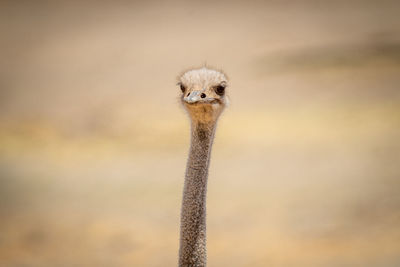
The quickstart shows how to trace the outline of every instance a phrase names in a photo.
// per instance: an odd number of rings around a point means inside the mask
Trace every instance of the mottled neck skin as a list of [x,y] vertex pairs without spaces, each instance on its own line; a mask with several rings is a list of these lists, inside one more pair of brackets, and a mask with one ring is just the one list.
[[[179,267],[202,267],[206,266],[206,198],[208,171],[210,156],[216,125],[218,114],[209,115],[198,113],[207,110],[202,106],[202,109],[189,111],[191,118],[191,143],[185,178],[183,196],[181,215],[181,228],[180,239],[179,262]],[[211,104],[207,109],[208,111],[212,112]]]

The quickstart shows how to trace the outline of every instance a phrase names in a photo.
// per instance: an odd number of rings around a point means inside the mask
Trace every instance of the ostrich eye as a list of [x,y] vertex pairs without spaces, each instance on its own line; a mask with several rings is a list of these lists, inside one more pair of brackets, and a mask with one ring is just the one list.
[[224,95],[225,90],[225,86],[221,85],[219,85],[215,87],[215,90],[216,94],[220,95],[220,96]]
[[183,84],[180,84],[180,88],[183,94],[185,92],[186,88]]

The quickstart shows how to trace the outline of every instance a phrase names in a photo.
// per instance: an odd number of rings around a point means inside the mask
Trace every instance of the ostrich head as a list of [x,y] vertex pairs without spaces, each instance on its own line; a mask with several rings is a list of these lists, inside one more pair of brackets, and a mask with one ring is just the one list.
[[225,93],[225,89],[227,86],[227,77],[221,72],[211,69],[203,68],[186,71],[179,79],[178,85],[179,85],[182,92],[181,99],[182,104],[188,112],[192,120],[204,123],[216,121],[226,105],[228,101]]

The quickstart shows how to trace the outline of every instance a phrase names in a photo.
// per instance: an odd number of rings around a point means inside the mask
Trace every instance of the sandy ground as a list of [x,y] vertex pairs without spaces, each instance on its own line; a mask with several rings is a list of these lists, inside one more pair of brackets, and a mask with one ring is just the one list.
[[178,102],[179,90],[176,86],[176,76],[187,67],[207,65],[223,69],[230,78],[229,92],[231,103],[219,122],[211,163],[207,207],[209,266],[400,266],[400,143],[400,30],[398,1],[330,1],[182,2],[101,2],[1,1],[0,6],[0,218],[0,266],[177,266],[180,204],[189,138],[188,120]]

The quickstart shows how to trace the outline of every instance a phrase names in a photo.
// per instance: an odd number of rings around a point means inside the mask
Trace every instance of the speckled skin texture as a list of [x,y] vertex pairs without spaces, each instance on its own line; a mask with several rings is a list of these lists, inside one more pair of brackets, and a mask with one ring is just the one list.
[[[179,267],[196,266],[194,267],[206,266],[206,199],[208,171],[211,150],[215,132],[217,121],[226,104],[225,94],[219,95],[215,93],[216,86],[223,84],[225,87],[227,82],[225,75],[217,71],[202,68],[202,69],[188,71],[181,76],[179,84],[184,86],[183,90],[181,100],[191,119],[191,142],[185,178],[181,214],[181,228],[180,239],[179,262]],[[200,99],[194,103],[187,103],[184,98],[196,90],[206,95],[203,99]]]

